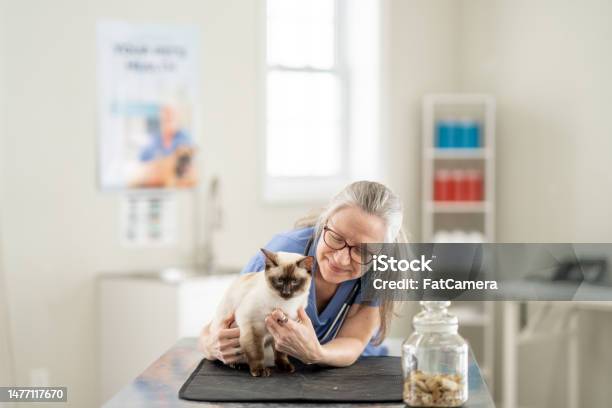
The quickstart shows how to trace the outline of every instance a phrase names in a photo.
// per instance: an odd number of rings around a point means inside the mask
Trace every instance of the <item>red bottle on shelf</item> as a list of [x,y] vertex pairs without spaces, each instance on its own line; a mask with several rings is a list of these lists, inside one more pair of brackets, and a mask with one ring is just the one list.
[[483,178],[482,173],[478,170],[469,170],[466,174],[467,196],[467,200],[472,201],[482,201],[484,198],[483,194],[484,188]]
[[451,171],[444,169],[435,171],[434,184],[434,201],[448,201],[453,199],[454,195],[454,187],[452,182]]
[[453,170],[453,177],[455,185],[456,195],[456,201],[469,201],[469,187],[470,189],[468,178],[465,170]]

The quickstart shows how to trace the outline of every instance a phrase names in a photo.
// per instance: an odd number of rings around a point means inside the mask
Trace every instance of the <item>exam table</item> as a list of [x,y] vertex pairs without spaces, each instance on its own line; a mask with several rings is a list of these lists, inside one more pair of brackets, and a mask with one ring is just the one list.
[[[364,407],[377,407],[382,406],[398,408],[406,406],[402,403],[391,403],[379,404],[361,403],[357,404],[343,403],[308,403],[304,404],[290,403],[275,404],[263,403],[218,403],[196,402],[179,399],[178,392],[180,388],[202,359],[201,353],[197,351],[196,338],[185,338],[180,340],[168,351],[155,361],[130,383],[103,405],[103,408],[109,408],[150,407],[154,408],[195,407],[217,407],[222,406],[233,407],[254,407],[261,408],[271,406],[295,407],[300,406],[315,408],[321,406],[332,408],[355,406]],[[490,408],[495,406],[485,383],[482,378],[480,370],[474,358],[470,352],[469,373],[469,401],[462,407],[469,408]]]

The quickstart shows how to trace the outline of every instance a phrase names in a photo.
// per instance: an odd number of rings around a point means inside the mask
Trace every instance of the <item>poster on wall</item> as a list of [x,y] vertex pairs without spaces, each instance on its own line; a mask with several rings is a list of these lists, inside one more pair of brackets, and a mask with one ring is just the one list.
[[196,146],[195,141],[196,130],[198,55],[197,30],[190,26],[165,26],[108,21],[98,22],[97,31],[97,63],[98,79],[99,173],[100,185],[103,190],[130,189],[172,189],[193,188],[197,183],[195,163]]
[[129,194],[123,197],[120,214],[121,218],[120,227],[120,242],[123,247],[133,248],[135,247],[168,246],[176,243],[177,225],[177,205],[174,195],[159,193]]

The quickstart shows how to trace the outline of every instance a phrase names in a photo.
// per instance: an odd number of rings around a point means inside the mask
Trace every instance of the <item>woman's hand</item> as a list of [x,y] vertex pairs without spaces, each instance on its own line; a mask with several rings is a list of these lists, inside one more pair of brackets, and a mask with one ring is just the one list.
[[246,361],[239,342],[240,332],[238,327],[231,327],[234,322],[234,313],[233,313],[225,319],[220,328],[212,332],[210,330],[210,324],[203,329],[199,341],[199,345],[206,358],[210,360],[218,360],[226,364],[233,364],[242,363]]
[[265,319],[266,326],[274,338],[274,346],[276,350],[292,356],[307,364],[312,364],[321,361],[322,349],[311,321],[302,307],[299,307],[298,312],[299,323],[290,319],[283,323],[283,321],[286,317],[282,311],[276,310]]

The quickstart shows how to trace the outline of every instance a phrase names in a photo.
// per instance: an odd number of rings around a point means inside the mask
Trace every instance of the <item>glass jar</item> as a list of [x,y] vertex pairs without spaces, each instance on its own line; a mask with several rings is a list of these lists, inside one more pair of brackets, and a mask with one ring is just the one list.
[[413,324],[415,331],[402,345],[402,361],[404,381],[403,400],[410,407],[455,407],[460,406],[468,400],[468,344],[458,333],[458,321],[457,317],[448,313],[447,309],[450,305],[450,301],[421,301],[422,311],[414,317]]

